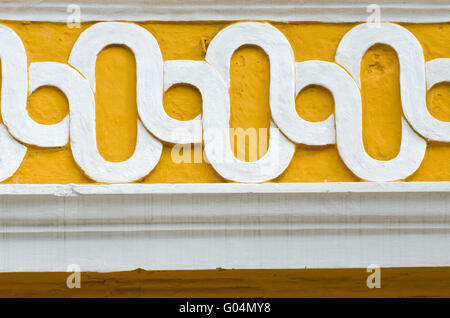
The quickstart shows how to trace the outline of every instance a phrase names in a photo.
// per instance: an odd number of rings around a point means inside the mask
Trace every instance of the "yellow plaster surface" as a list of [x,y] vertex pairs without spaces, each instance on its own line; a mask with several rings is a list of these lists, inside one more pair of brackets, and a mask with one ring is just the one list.
[[[106,160],[119,161],[128,159],[134,151],[136,140],[136,121],[138,117],[136,102],[136,75],[134,54],[128,49],[120,46],[111,46],[100,52],[96,68],[97,85],[96,98],[96,123],[98,150]],[[401,105],[399,85],[399,65],[396,53],[389,46],[375,45],[364,55],[361,66],[363,113],[363,141],[369,155],[380,160],[389,160],[396,156],[399,150],[401,134]],[[259,128],[268,128],[270,123],[269,89],[270,63],[265,53],[257,47],[245,46],[235,51],[230,64],[230,88],[231,112],[230,128],[255,128],[258,136],[258,158],[264,154],[268,136],[259,133]],[[207,46],[216,33],[231,23],[223,22],[169,23],[137,23],[152,33],[159,43],[164,60],[175,59],[203,60]],[[13,22],[5,21],[1,23],[12,28],[24,42],[29,62],[52,61],[67,63],[72,46],[82,31],[92,24],[82,24],[80,28],[68,28],[65,24],[33,22]],[[31,147],[18,171],[3,183],[93,183],[73,161],[70,146],[60,148],[46,149]],[[312,147],[297,144],[295,154],[289,168],[274,182],[317,182],[360,181],[342,162],[335,146]],[[273,23],[290,41],[297,61],[316,59],[333,62],[336,49],[342,37],[355,24],[287,23]],[[172,145],[165,142],[161,159],[153,171],[139,182],[152,183],[225,182],[207,162],[175,163],[171,157]],[[64,95],[54,87],[42,87],[29,96],[27,109],[31,117],[41,124],[52,124],[58,122],[68,113],[68,104]],[[450,57],[450,43],[446,40],[450,34],[450,24],[402,24],[416,36],[423,47],[426,60]],[[188,85],[175,85],[164,94],[164,107],[169,115],[180,120],[189,120],[201,114],[202,99],[196,88]],[[450,181],[450,144],[429,143],[424,161],[419,169],[406,181]],[[332,96],[326,89],[316,86],[309,86],[302,90],[296,98],[297,113],[306,120],[319,121],[328,117],[335,110]],[[450,83],[435,86],[427,93],[427,106],[434,117],[450,122]],[[234,154],[243,161],[256,160],[249,156],[249,139],[241,148],[235,142]],[[201,149],[192,149],[191,157],[201,158]]]

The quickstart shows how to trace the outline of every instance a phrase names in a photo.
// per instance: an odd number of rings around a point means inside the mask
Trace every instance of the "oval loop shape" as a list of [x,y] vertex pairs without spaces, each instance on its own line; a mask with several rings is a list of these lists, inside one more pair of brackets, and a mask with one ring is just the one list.
[[422,50],[416,39],[405,29],[397,25],[383,22],[379,28],[372,28],[365,24],[359,25],[345,34],[338,47],[335,59],[340,64],[352,75],[354,82],[343,69],[339,70],[342,88],[348,95],[349,102],[342,107],[336,107],[335,111],[336,117],[336,134],[338,150],[346,165],[360,178],[371,181],[392,181],[406,178],[418,169],[424,157],[427,144],[425,140],[410,128],[406,120],[402,117],[402,133],[400,151],[394,159],[386,161],[376,160],[369,156],[364,149],[362,134],[362,106],[360,93],[358,87],[360,83],[360,65],[363,55],[373,44],[380,43],[390,45],[398,54],[400,65],[400,83],[402,107],[405,114],[421,107],[414,106],[421,103],[426,109],[425,100],[425,80]]
[[[241,161],[236,158],[231,150],[229,120],[230,122],[230,98],[228,92],[230,85],[230,78],[229,74],[231,57],[238,48],[244,45],[256,45],[262,48],[269,57],[270,65],[270,104],[272,115],[277,123],[275,116],[280,115],[282,105],[286,103],[292,106],[295,113],[294,64],[293,52],[287,39],[274,27],[266,23],[244,22],[234,24],[220,31],[209,44],[205,59],[217,69],[222,79],[215,79],[218,95],[215,102],[210,105],[204,104],[203,113],[203,126],[205,142],[205,152],[208,159],[219,174],[227,179],[239,182],[264,182],[277,177],[287,168],[293,156],[295,149],[295,145],[279,132],[278,128],[272,121],[269,132],[269,146],[265,155],[258,160],[250,162]],[[284,116],[280,116],[282,124],[287,124],[283,120]]]
[[[83,74],[88,81],[86,83],[79,81],[81,95],[75,102],[76,106],[70,105],[70,116],[77,116],[71,119],[70,129],[71,141],[72,151],[77,154],[76,160],[87,174],[96,181],[109,182],[130,182],[142,178],[150,172],[158,162],[162,152],[162,144],[149,133],[138,118],[137,125],[137,140],[134,154],[127,160],[120,162],[110,162],[103,159],[99,153],[96,145],[95,118],[95,102],[92,91],[88,93],[85,88],[91,86],[95,92],[95,67],[98,53],[107,46],[115,44],[125,45],[135,54],[137,73],[137,106],[140,117],[145,123],[145,118],[152,118],[152,109],[162,106],[162,57],[157,42],[149,32],[139,26],[129,23],[105,22],[96,24],[84,31],[77,40],[70,54],[69,63]],[[66,76],[71,77],[75,82],[75,77],[67,72],[63,72]],[[84,99],[85,105],[81,105],[80,99]],[[83,137],[90,142],[83,142]],[[147,121],[148,127],[152,124]],[[75,92],[78,88],[73,87]],[[76,122],[73,127],[72,121]]]
[[146,128],[154,134],[155,136],[164,140],[164,132],[160,132],[158,128],[162,126],[158,124],[161,114],[165,113],[163,106],[163,64],[162,57],[158,43],[151,33],[139,26],[133,23],[111,22],[102,22],[93,25],[84,31],[77,40],[72,49],[69,60],[69,64],[73,66],[87,78],[94,92],[96,91],[95,68],[98,54],[106,47],[110,45],[123,45],[129,48],[133,52],[136,62],[136,77],[137,81],[136,85],[137,107],[140,119]]
[[268,56],[270,63],[270,91],[269,102],[273,120],[288,138],[295,142],[301,137],[295,126],[298,115],[295,108],[295,60],[291,45],[284,35],[277,29],[268,23],[248,22],[242,22],[231,25],[222,30],[213,38],[208,47],[205,59],[216,68],[224,79],[228,89],[230,86],[230,63],[233,53],[239,48],[244,45],[254,45],[260,47]]

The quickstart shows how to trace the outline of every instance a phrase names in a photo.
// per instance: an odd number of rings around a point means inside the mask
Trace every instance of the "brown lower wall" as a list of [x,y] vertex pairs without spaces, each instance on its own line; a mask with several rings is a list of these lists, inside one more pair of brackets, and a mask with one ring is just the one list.
[[365,269],[324,269],[262,270],[233,270],[171,271],[145,271],[140,269],[126,272],[100,273],[87,272],[81,274],[81,289],[67,289],[66,280],[70,273],[61,272],[53,273],[44,272],[28,273],[0,273],[0,297],[450,297],[450,267],[438,267],[436,268],[381,268],[381,289],[370,289],[366,287],[366,279],[369,274]]

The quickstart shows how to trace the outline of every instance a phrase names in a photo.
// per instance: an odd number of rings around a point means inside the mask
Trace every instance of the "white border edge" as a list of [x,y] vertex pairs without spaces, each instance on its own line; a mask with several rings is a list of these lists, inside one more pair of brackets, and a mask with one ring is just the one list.
[[312,183],[273,183],[251,184],[229,183],[198,183],[158,184],[69,184],[66,185],[54,184],[0,184],[0,196],[11,195],[44,195],[67,196],[90,195],[118,195],[122,194],[126,195],[137,194],[200,194],[275,193],[394,193],[439,192],[450,193],[450,182],[419,182],[334,182]]
[[[339,22],[362,22],[367,20],[371,13],[366,10],[370,3],[356,3],[350,0],[306,1],[278,0],[275,6],[272,1],[262,0],[254,0],[244,3],[239,0],[212,0],[207,2],[199,0],[186,0],[182,2],[174,0],[133,1],[119,0],[111,0],[107,3],[97,0],[84,0],[80,1],[54,0],[37,1],[29,0],[21,0],[12,2],[0,2],[0,20],[16,20],[66,22],[71,15],[69,5],[78,5],[81,10],[80,14],[81,22],[121,20],[134,21],[164,21],[247,20],[294,21]],[[405,3],[389,0],[381,0],[376,3],[381,7],[381,22],[406,22],[417,23],[446,22],[450,21],[450,4],[440,0],[422,1],[412,1]]]

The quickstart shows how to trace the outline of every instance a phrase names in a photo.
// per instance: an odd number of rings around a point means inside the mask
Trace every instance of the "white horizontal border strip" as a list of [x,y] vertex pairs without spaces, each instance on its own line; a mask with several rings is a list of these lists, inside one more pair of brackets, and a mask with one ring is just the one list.
[[429,192],[389,193],[385,192],[361,193],[239,193],[240,185],[236,185],[235,193],[161,194],[85,195],[70,197],[42,196],[0,196],[0,271],[65,271],[70,264],[78,264],[83,271],[118,271],[139,268],[160,270],[179,269],[249,268],[331,268],[352,267],[363,268],[375,263],[382,267],[450,266],[450,194]]
[[65,185],[55,184],[0,184],[0,195],[44,195],[67,196],[104,194],[175,194],[240,193],[350,193],[415,192],[450,192],[450,182],[331,182],[325,183],[273,183],[253,184],[231,183],[203,183],[151,184],[120,184],[98,185],[69,184]]
[[121,184],[97,185],[69,184],[65,185],[53,184],[0,184],[0,195],[44,195],[67,196],[109,194],[196,194],[245,193],[378,193],[403,192],[407,193],[428,192],[441,192],[450,193],[450,182],[332,182],[328,183],[274,183],[252,184],[230,183],[189,183],[167,184]]
[[[0,6],[0,19],[11,20],[66,22],[73,12],[67,9],[73,4],[79,5],[81,22],[88,21],[122,20],[133,21],[191,21],[214,20],[256,20],[291,21],[346,22],[357,22],[366,21],[372,12],[366,11],[370,3],[359,3],[349,0],[306,1],[298,0],[255,0],[251,1],[233,0],[151,0],[112,0],[108,1],[92,0],[73,1],[55,0],[36,1],[32,0],[22,0],[18,1],[1,1]],[[443,0],[419,1],[402,1],[383,0],[374,2],[380,6],[382,22],[410,22],[414,23],[437,22],[450,22],[450,4]]]

